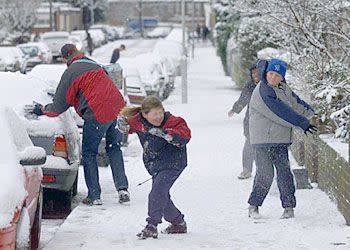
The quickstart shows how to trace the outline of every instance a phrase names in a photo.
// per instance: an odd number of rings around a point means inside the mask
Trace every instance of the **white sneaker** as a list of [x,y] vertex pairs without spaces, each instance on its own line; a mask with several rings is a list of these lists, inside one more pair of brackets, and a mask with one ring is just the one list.
[[102,205],[102,200],[100,199],[95,199],[97,200],[93,200],[92,205]]
[[247,179],[251,177],[251,172],[244,170],[243,173],[242,171],[238,177],[238,179]]
[[93,200],[91,198],[87,197],[83,199],[82,202],[83,203],[90,206],[97,205],[102,205],[102,203],[101,199],[97,199]]
[[250,205],[248,208],[248,217],[255,219],[257,219],[261,218],[260,214],[259,213],[258,206],[254,206]]
[[126,190],[119,190],[118,193],[119,199],[119,203],[123,203],[131,201],[130,200],[130,195],[128,191]]

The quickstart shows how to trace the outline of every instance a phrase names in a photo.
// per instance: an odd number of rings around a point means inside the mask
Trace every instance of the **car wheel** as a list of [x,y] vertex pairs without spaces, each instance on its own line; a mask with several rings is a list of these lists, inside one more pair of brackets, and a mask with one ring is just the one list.
[[63,200],[65,204],[64,207],[66,207],[67,211],[69,210],[69,213],[71,209],[72,197],[73,197],[72,193],[73,187],[71,190],[67,192],[63,192]]
[[44,208],[43,206],[44,212],[44,218],[47,219],[63,219],[67,217],[70,213],[71,212],[72,192],[72,188],[68,191],[64,191],[52,189],[44,189]]
[[39,195],[38,199],[37,206],[34,219],[33,225],[31,229],[30,240],[30,249],[38,249],[39,245],[41,232],[42,212],[43,196],[43,191],[41,187],[40,189]]
[[73,184],[72,189],[72,195],[74,198],[77,194],[78,188],[78,171],[76,177],[76,178]]

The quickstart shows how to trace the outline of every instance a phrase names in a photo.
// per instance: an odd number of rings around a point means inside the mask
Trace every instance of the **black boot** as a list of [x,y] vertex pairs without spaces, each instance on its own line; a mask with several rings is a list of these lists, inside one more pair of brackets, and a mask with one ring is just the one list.
[[138,236],[140,240],[141,239],[154,238],[154,239],[158,238],[158,234],[157,227],[151,224],[148,224],[141,232],[137,234],[137,238]]
[[183,222],[179,224],[172,224],[168,226],[168,227],[163,230],[162,229],[162,233],[167,234],[182,234],[187,233],[187,226],[186,222]]

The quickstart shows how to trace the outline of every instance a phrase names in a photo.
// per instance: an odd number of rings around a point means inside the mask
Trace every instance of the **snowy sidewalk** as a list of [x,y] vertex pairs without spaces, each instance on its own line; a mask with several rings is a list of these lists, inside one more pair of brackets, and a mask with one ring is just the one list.
[[[279,220],[282,211],[277,186],[274,184],[261,210],[262,219],[254,221],[247,217],[247,201],[251,188],[253,179],[241,181],[236,178],[241,170],[241,152],[244,141],[242,126],[244,112],[231,119],[227,118],[227,112],[239,95],[239,91],[234,89],[230,78],[225,77],[219,60],[213,47],[196,48],[195,60],[191,62],[188,73],[189,89],[189,104],[181,104],[181,92],[180,79],[178,79],[176,92],[165,103],[165,108],[174,114],[183,116],[187,121],[192,131],[192,139],[188,146],[189,165],[172,189],[172,195],[174,202],[185,215],[189,230],[187,235],[159,235],[159,239],[138,240],[135,235],[144,227],[147,213],[147,198],[151,183],[137,187],[137,183],[149,178],[142,163],[141,148],[136,137],[132,135],[130,145],[124,150],[126,169],[130,184],[131,202],[127,205],[119,205],[109,168],[100,168],[100,181],[102,185],[102,194],[103,206],[88,207],[82,204],[76,208],[62,225],[45,249],[176,249],[198,249],[202,248],[217,249],[339,249],[350,247],[350,228],[346,226],[343,218],[325,194],[316,188],[309,190],[297,190],[296,195],[297,199],[296,218],[288,220]],[[81,170],[79,187],[80,197],[87,193]],[[159,230],[166,227],[167,223],[159,224]]]

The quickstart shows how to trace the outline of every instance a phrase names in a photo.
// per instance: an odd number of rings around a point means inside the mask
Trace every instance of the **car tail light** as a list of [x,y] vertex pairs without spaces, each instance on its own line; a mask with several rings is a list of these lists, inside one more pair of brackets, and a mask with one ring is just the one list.
[[53,155],[59,157],[61,157],[67,160],[68,160],[68,150],[67,143],[66,139],[64,135],[58,135],[60,136],[56,136],[55,139],[53,147]]
[[42,182],[45,183],[51,183],[55,182],[55,176],[51,175],[43,175],[43,177]]

